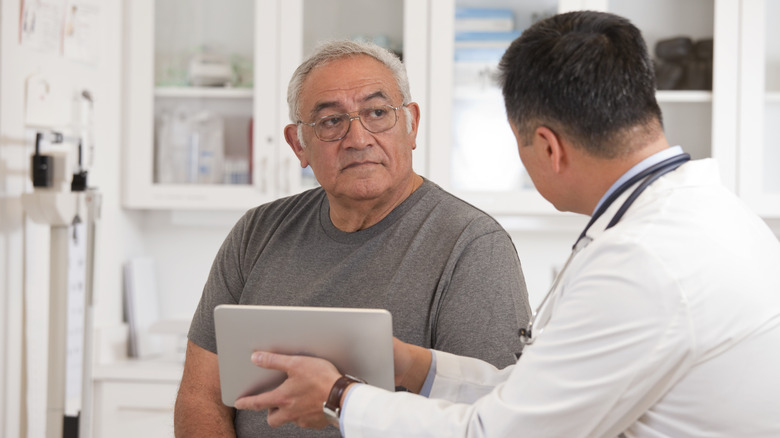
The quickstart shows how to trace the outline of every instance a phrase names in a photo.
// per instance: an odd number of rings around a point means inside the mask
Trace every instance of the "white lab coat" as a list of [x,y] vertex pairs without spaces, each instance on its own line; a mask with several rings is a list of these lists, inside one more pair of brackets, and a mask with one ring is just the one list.
[[429,399],[411,394],[395,394],[362,384],[351,391],[343,414],[344,434],[349,437],[614,437],[623,433],[629,437],[780,437],[780,266],[780,243],[762,222],[718,182],[717,166],[711,159],[691,162],[655,182],[637,199],[617,226],[602,231],[630,191],[622,195],[592,227],[588,234],[595,240],[574,258],[560,285],[562,291],[550,322],[515,366],[499,371],[482,361],[436,352],[437,371]]

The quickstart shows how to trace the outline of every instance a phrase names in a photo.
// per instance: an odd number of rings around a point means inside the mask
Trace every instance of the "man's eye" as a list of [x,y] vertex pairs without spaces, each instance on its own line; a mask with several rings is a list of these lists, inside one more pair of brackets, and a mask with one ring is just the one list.
[[385,117],[387,115],[388,111],[387,109],[382,107],[377,107],[379,108],[372,108],[366,111],[366,117],[374,119],[377,119]]
[[333,116],[322,119],[318,122],[322,128],[332,129],[339,126],[343,121],[343,116]]

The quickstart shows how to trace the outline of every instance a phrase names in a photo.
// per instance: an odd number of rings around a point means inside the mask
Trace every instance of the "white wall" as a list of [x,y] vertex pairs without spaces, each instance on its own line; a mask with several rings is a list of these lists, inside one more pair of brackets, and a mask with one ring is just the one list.
[[139,223],[143,234],[141,238],[146,255],[154,258],[155,263],[160,315],[164,319],[190,320],[198,302],[214,257],[226,236],[243,211],[219,212],[203,212],[181,211],[176,212],[158,211],[141,212],[142,219]]
[[34,130],[26,129],[24,118],[26,77],[34,73],[44,73],[74,94],[85,89],[91,92],[94,102],[94,136],[96,149],[94,166],[89,178],[90,186],[98,187],[103,196],[102,216],[96,248],[95,315],[96,326],[115,326],[121,322],[120,290],[121,284],[120,270],[121,262],[135,245],[133,218],[125,215],[119,204],[119,182],[121,131],[121,0],[97,1],[100,18],[95,22],[96,59],[91,63],[83,63],[67,58],[57,51],[41,51],[19,43],[19,19],[22,2],[18,0],[2,0],[0,31],[0,435],[8,437],[26,436],[42,436],[42,423],[46,386],[45,382],[48,279],[48,227],[30,222],[21,209],[20,194],[32,190],[29,178],[29,158],[32,152]]

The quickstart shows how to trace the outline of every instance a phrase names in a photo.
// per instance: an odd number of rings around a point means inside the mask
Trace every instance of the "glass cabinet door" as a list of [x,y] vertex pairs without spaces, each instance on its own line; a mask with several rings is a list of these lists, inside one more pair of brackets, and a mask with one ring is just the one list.
[[[125,4],[128,20],[127,39],[127,122],[125,153],[125,206],[142,208],[205,209],[241,209],[258,204],[274,194],[273,153],[267,143],[273,143],[274,139],[262,133],[273,124],[266,114],[276,115],[267,109],[262,97],[275,87],[275,75],[268,82],[266,68],[275,64],[275,32],[271,29],[271,38],[261,38],[269,29],[259,23],[265,15],[259,13],[260,5],[253,0],[218,2],[207,0],[135,0]],[[258,63],[258,52],[264,55]]]
[[606,7],[610,11],[629,18],[642,32],[656,67],[657,97],[662,113],[665,133],[670,145],[679,145],[695,159],[713,157],[718,160],[723,181],[727,187],[736,190],[737,105],[737,76],[739,53],[738,3],[733,1],[703,0],[638,2],[629,0],[609,0]]
[[780,164],[780,138],[774,130],[780,123],[780,29],[775,22],[776,17],[780,16],[780,2],[772,0],[743,0],[741,14],[742,24],[742,41],[740,105],[740,149],[739,194],[762,216],[776,218],[780,217],[780,173],[777,168]]
[[[426,33],[428,0],[284,0],[280,2],[281,21],[288,23],[283,29],[280,69],[280,93],[278,100],[280,110],[278,130],[282,130],[285,124],[290,123],[286,95],[288,81],[304,57],[309,55],[318,43],[332,39],[349,39],[373,42],[396,53],[405,61],[413,100],[420,103],[425,99],[427,34]],[[293,193],[318,185],[310,168],[301,169],[298,160],[285,142],[279,144],[281,193]],[[418,149],[413,158],[415,168],[424,174],[426,154]],[[418,135],[418,144],[425,134],[425,130],[421,129]],[[423,117],[422,124],[427,123]]]
[[494,214],[554,212],[553,207],[538,195],[520,160],[515,140],[507,121],[501,91],[494,77],[500,59],[507,47],[522,31],[540,18],[555,14],[559,8],[557,0],[500,1],[457,0],[445,2],[434,2],[431,14],[431,30],[430,81],[431,109],[430,146],[434,157],[429,164],[431,179],[460,197]]
[[682,2],[673,0],[665,0],[650,2],[639,2],[628,0],[609,0],[608,5],[609,11],[626,17],[641,30],[652,58],[656,66],[657,99],[661,107],[666,136],[671,145],[679,145],[695,159],[712,156],[712,71],[714,35],[714,3],[710,0],[694,0]]
[[450,39],[432,50],[431,75],[438,79],[430,84],[435,116],[442,120],[431,128],[432,145],[441,149],[437,156],[446,157],[446,163],[432,163],[433,177],[462,197],[492,213],[503,214],[533,214],[554,212],[553,208],[535,190],[517,155],[516,144],[507,123],[500,91],[490,78],[503,51],[511,40],[536,20],[561,11],[584,9],[605,10],[627,17],[642,31],[657,68],[658,84],[657,97],[662,110],[666,135],[671,145],[679,144],[695,158],[718,157],[728,186],[735,186],[736,98],[737,43],[737,14],[729,14],[730,2],[707,0],[661,0],[649,2],[630,0],[486,1],[456,0],[439,3],[439,10],[432,14],[432,35],[453,35]]
[[250,0],[236,0],[229,2],[213,2],[205,0],[157,0],[155,4],[154,52],[155,184],[250,184],[250,170],[253,94],[254,1]]

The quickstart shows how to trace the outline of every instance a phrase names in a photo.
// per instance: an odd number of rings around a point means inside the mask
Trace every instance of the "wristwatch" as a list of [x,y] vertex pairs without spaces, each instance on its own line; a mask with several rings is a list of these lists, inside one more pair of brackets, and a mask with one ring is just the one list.
[[339,419],[341,411],[341,399],[347,387],[353,383],[367,383],[361,379],[348,375],[342,375],[334,384],[330,392],[327,400],[323,404],[323,412],[330,423],[337,427],[339,426]]

